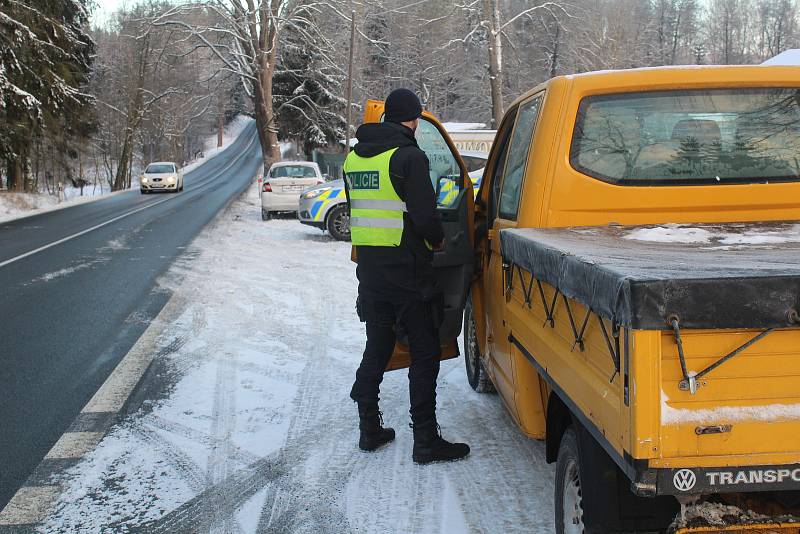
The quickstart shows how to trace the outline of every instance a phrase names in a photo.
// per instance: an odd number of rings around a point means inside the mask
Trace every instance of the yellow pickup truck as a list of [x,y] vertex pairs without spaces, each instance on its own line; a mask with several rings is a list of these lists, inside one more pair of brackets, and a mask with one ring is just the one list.
[[[445,358],[456,355],[455,338],[463,331],[468,383],[478,392],[497,391],[523,433],[546,443],[547,460],[556,463],[554,533],[676,532],[800,532],[800,222],[800,168],[800,67],[737,66],[640,69],[556,77],[530,91],[511,104],[499,128],[476,200],[463,193],[441,206],[448,246],[434,259],[445,294],[447,319],[441,330]],[[430,154],[433,183],[467,191],[466,173],[450,141],[434,117],[426,115],[420,145]],[[381,103],[369,103],[366,120],[380,120]],[[403,347],[399,345],[392,367],[402,367]]]

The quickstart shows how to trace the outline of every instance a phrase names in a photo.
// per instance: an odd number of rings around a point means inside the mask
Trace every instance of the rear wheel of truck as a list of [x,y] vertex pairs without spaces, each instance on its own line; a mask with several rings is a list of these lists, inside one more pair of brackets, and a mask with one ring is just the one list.
[[572,428],[568,428],[563,435],[559,450],[556,467],[555,492],[554,494],[556,534],[585,534],[583,502],[583,494],[580,475],[580,463],[578,446],[576,434]]
[[554,496],[556,533],[561,534],[663,534],[680,510],[677,499],[668,495],[645,497],[637,496],[632,493],[630,480],[592,434],[578,422],[574,420],[565,430],[561,438],[557,457]]
[[483,366],[481,359],[480,349],[477,337],[477,332],[472,302],[471,293],[467,300],[464,313],[464,339],[465,361],[466,371],[469,384],[476,391],[480,393],[488,393],[496,391]]

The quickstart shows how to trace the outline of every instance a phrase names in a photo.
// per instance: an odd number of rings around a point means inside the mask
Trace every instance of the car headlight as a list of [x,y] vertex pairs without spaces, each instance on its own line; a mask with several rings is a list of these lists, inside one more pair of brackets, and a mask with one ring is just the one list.
[[143,176],[141,178],[141,183],[146,183],[148,182],[148,178]]
[[330,187],[322,187],[324,188],[315,189],[302,194],[301,197],[304,199],[311,199],[315,198],[319,196],[325,192],[334,188]]
[[173,176],[171,176],[167,178],[167,183],[172,184],[174,184],[176,180],[177,179]]

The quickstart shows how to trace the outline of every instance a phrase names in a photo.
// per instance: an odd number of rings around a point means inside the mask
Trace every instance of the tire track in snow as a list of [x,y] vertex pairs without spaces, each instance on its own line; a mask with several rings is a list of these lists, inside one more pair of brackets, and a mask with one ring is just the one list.
[[166,460],[168,465],[174,469],[192,490],[200,491],[206,486],[205,473],[190,456],[181,451],[155,429],[143,422],[135,422],[130,425],[130,431],[139,439]]
[[[171,421],[154,414],[148,414],[148,425],[152,428],[164,431],[204,445],[210,449],[221,446],[220,442],[216,437],[177,422]],[[236,460],[236,462],[246,465],[253,463],[261,458],[231,443],[229,450],[230,457]]]
[[[329,354],[331,331],[334,326],[334,308],[331,300],[312,294],[308,300],[312,305],[305,308],[313,313],[309,323],[317,327],[299,339],[305,342],[307,358],[299,388],[293,402],[293,416],[281,454],[288,454],[310,448],[317,450],[321,447],[328,452],[322,465],[317,467],[319,473],[309,474],[309,466],[299,463],[293,467],[295,483],[287,494],[279,495],[279,501],[269,493],[262,506],[258,532],[349,532],[350,528],[345,516],[337,502],[342,492],[342,487],[332,493],[331,485],[346,479],[352,469],[353,461],[346,457],[350,451],[345,452],[343,445],[349,441],[342,434],[348,434],[343,411],[324,410],[324,406],[337,406],[338,402],[329,398],[331,391],[339,391],[332,383],[339,385],[344,379],[345,373],[341,367],[336,365]],[[276,501],[284,505],[276,515]],[[319,507],[308,507],[309,502],[318,503]]]
[[[443,412],[445,422],[458,418],[446,426],[450,428],[481,429],[480,435],[464,436],[474,450],[467,461],[454,463],[450,473],[451,485],[456,487],[459,500],[468,526],[471,532],[548,532],[553,530],[552,519],[553,471],[544,460],[544,443],[534,441],[521,433],[496,395],[478,394],[469,389],[459,399],[460,407],[449,406]],[[503,514],[483,513],[497,508],[499,502],[503,503]],[[465,380],[456,380],[454,386],[469,388]],[[541,516],[535,512],[543,509],[549,512]]]
[[[212,448],[208,461],[207,478],[208,487],[212,487],[232,475],[233,467],[230,462],[233,448],[231,439],[236,427],[236,380],[237,376],[235,362],[236,356],[225,351],[221,360],[217,362],[212,415],[211,436],[217,445]],[[222,534],[233,534],[234,517],[227,515],[220,515],[217,509],[208,509],[204,515],[208,522],[201,531],[205,533],[218,532]]]

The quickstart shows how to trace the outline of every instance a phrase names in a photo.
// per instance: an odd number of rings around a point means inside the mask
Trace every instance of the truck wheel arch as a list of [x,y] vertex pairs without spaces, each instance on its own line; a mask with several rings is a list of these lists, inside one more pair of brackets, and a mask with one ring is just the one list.
[[557,460],[559,449],[564,432],[573,424],[572,415],[569,409],[566,405],[554,391],[551,391],[548,397],[546,412],[546,461],[553,464]]

